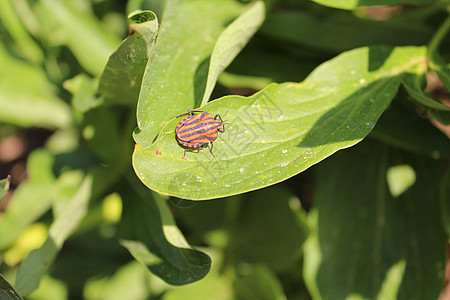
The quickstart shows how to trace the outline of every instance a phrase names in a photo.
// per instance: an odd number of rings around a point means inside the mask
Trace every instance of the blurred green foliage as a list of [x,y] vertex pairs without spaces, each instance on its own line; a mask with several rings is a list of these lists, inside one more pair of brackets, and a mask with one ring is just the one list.
[[[37,131],[37,147],[25,149],[25,155],[10,162],[0,161],[0,203],[3,210],[0,219],[0,299],[97,299],[437,299],[443,287],[450,219],[449,175],[450,139],[444,133],[450,121],[450,110],[442,100],[450,86],[448,1],[408,0],[268,1],[150,0],[109,1],[103,0],[0,0],[0,160],[3,141]],[[216,160],[205,150],[182,157],[183,149],[176,141],[174,129],[180,119],[169,121],[174,116],[203,105],[214,116],[230,107],[228,128],[215,142]],[[26,179],[21,182],[13,175],[9,194],[10,177],[26,161]],[[269,105],[272,115],[260,111]],[[265,94],[269,102],[259,101]]]

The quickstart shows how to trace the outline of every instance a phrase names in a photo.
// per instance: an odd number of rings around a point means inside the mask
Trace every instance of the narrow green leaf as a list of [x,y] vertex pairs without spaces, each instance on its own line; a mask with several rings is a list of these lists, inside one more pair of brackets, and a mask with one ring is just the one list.
[[414,5],[422,5],[430,3],[436,0],[312,0],[315,2],[326,6],[343,9],[347,9],[349,10],[364,6],[371,6],[392,5],[407,5],[405,4]]
[[423,107],[422,108],[425,112],[426,110],[427,115],[432,119],[434,119],[444,125],[450,125],[450,112],[448,111],[431,109],[427,109]]
[[430,64],[430,68],[435,71],[441,81],[446,88],[446,89],[450,91],[450,67],[445,65],[439,65],[435,63],[431,63],[433,64]]
[[203,97],[202,106],[206,104],[210,97],[217,80],[220,74],[233,60],[263,23],[265,15],[265,9],[264,2],[258,1],[251,6],[248,10],[241,15],[222,32],[219,37],[212,52],[210,62],[206,87]]
[[42,38],[56,44],[58,43],[68,46],[83,68],[93,75],[97,75],[101,74],[109,56],[114,50],[120,42],[119,38],[106,29],[92,13],[81,9],[69,1],[65,0],[45,0],[37,2],[37,14],[40,20],[45,26],[46,31],[43,34]]
[[[81,228],[66,241],[63,248],[50,268],[50,273],[52,277],[62,281],[71,292],[71,286],[81,292],[86,285],[85,279],[94,280],[103,276],[110,277],[113,271],[118,269],[128,263],[130,259],[125,249],[120,246],[115,236],[106,237],[104,229],[115,229],[102,222],[100,206],[94,205],[82,223],[89,222],[95,223],[88,225],[90,230],[82,232]],[[41,281],[39,288],[28,297],[34,300],[34,295],[42,291],[41,287],[44,283],[46,275]],[[84,297],[74,297],[78,299],[90,299],[83,293]],[[59,300],[63,299],[68,300],[73,297],[61,298],[51,299],[53,300]],[[38,299],[47,300],[47,297],[39,298],[35,297]],[[143,272],[148,272],[144,268]],[[112,232],[109,230],[107,234]]]
[[11,178],[9,174],[8,177],[5,179],[0,180],[0,203],[8,191],[9,189]]
[[87,175],[79,185],[77,185],[76,193],[69,200],[65,206],[59,210],[59,213],[55,214],[56,217],[49,229],[49,235],[55,243],[57,247],[61,247],[66,239],[74,232],[86,214],[89,200],[91,196],[91,192],[93,179],[91,175]]
[[450,85],[448,81],[448,67],[447,67],[440,63],[441,59],[436,52],[439,43],[436,36],[439,36],[450,24],[448,19],[438,31],[433,38],[428,48],[428,59],[417,65],[413,72],[407,74],[403,81],[403,85],[412,98],[430,117],[435,119],[443,124],[450,124],[450,108],[440,102],[425,94],[424,89],[426,82],[426,73],[428,70],[428,64],[439,76],[444,84],[448,89]]
[[281,283],[271,269],[263,265],[257,265],[253,266],[249,265],[241,267],[240,272],[235,280],[234,285],[236,292],[237,299],[248,299],[271,300],[285,300],[286,298]]
[[153,49],[158,29],[158,20],[155,14],[149,11],[135,13],[130,15],[129,18],[133,23],[130,24],[130,34],[110,57],[101,77],[98,91],[103,95],[106,104],[113,104],[117,103],[124,104],[136,105],[138,98],[144,71]]
[[11,246],[14,241],[27,226],[41,216],[44,212],[48,210],[51,204],[51,198],[53,191],[53,187],[55,180],[52,169],[54,165],[54,157],[48,152],[44,150],[36,150],[29,156],[27,164],[28,177],[27,181],[21,184],[15,191],[6,210],[0,219],[0,249],[5,249]]
[[447,237],[448,237],[450,241],[450,170],[447,170],[446,174],[442,177],[442,182],[441,182],[439,198],[441,206],[442,218],[443,224],[445,229],[447,233]]
[[[345,299],[351,296],[367,299],[437,299],[443,285],[446,261],[445,251],[447,240],[440,218],[440,209],[438,200],[440,179],[443,174],[442,162],[396,150],[371,140],[367,140],[355,147],[337,154],[318,166],[318,180],[315,208],[310,216],[312,230],[305,245],[304,274],[305,281],[314,299]],[[416,173],[416,180],[406,191],[394,198],[390,193],[387,183],[388,169],[400,165],[409,165]]]
[[27,59],[31,62],[37,65],[41,63],[44,59],[44,55],[41,48],[39,46],[32,38],[22,22],[30,16],[23,14],[23,12],[19,10],[14,8],[14,1],[10,0],[0,0],[0,18],[2,21],[2,25],[6,28],[8,32],[13,38],[17,44],[19,48],[20,53]]
[[[441,59],[437,57],[437,54],[434,54],[434,61],[430,61],[430,68],[435,71],[442,83],[449,92],[450,90],[450,67],[444,63],[440,63]],[[449,113],[450,108],[446,107],[446,109],[440,109],[442,108],[437,109],[429,108],[424,108],[424,109],[430,117],[434,118],[441,123],[445,125],[450,125],[450,111]],[[449,24],[450,26],[450,22],[446,22]],[[428,54],[431,55],[433,54]]]
[[63,82],[63,87],[67,90],[72,94],[72,105],[76,111],[82,112],[86,112],[100,104],[100,99],[95,95],[97,86],[99,81],[83,73],[81,73],[72,78],[67,80]]
[[194,282],[203,278],[210,271],[211,260],[209,256],[202,252],[191,248],[175,224],[169,211],[165,200],[153,193],[138,185],[136,189],[140,191],[137,195],[128,191],[124,197],[124,208],[122,218],[123,234],[124,238],[120,243],[128,249],[133,256],[153,273],[168,283],[174,285],[182,285]]
[[0,300],[23,300],[23,299],[14,289],[6,280],[0,273]]
[[[446,68],[444,61],[439,53],[439,49],[443,41],[450,29],[450,18],[448,15],[445,20],[439,27],[437,31],[435,32],[428,45],[428,56],[430,63],[430,67],[436,71],[443,68],[444,70],[449,68]],[[450,82],[448,79],[448,73],[446,78],[441,79],[446,87],[449,89],[448,85]]]
[[215,160],[207,150],[199,153],[188,152],[183,160],[184,149],[177,143],[175,136],[175,128],[180,119],[173,120],[164,127],[156,141],[150,146],[140,144],[136,145],[133,157],[133,166],[140,180],[150,188],[161,193],[194,200],[217,198],[237,194],[271,185],[293,176],[324,159],[339,150],[354,145],[364,138],[371,130],[396,93],[404,73],[424,59],[425,47],[372,47],[353,50],[342,54],[315,69],[303,83],[273,84],[251,97],[228,96],[208,104],[201,109],[213,115],[224,114],[228,107],[232,106],[226,118],[230,123],[214,144]]
[[[299,204],[299,200],[288,191],[281,186],[277,185],[272,187],[246,194],[244,199],[241,199],[242,206],[240,213],[243,217],[236,221],[229,236],[226,251],[229,256],[226,259],[231,262],[237,263],[243,262],[251,264],[261,264],[267,266],[272,270],[280,273],[289,269],[296,263],[299,258],[300,251],[307,234],[302,226],[299,226],[298,219],[291,209],[289,205],[292,200]],[[228,221],[223,226],[231,226]]]
[[41,248],[32,251],[22,263],[18,271],[15,285],[17,290],[23,295],[28,295],[38,287],[41,279],[47,272],[66,239],[76,229],[87,212],[88,201],[91,195],[92,181],[92,176],[86,176],[75,195],[70,200],[56,217],[49,230],[49,236],[44,244]]
[[174,116],[199,106],[205,91],[210,56],[219,36],[229,23],[241,13],[245,6],[233,0],[227,0],[216,2],[205,0],[192,1],[182,0],[168,0],[166,6],[152,60],[147,65],[142,83],[137,110],[138,129],[133,136],[139,145],[150,146],[164,124]]
[[414,74],[410,73],[406,75],[403,81],[403,85],[412,98],[414,100],[428,108],[450,112],[450,108],[444,105],[436,100],[425,94],[422,88],[425,79],[425,75],[426,69],[420,74]]
[[69,125],[71,121],[71,113],[68,105],[56,96],[54,92],[54,87],[51,85],[42,69],[36,67],[15,58],[9,55],[5,48],[0,44],[0,84],[0,122],[9,123],[20,126],[27,127],[37,126],[38,127],[65,127]]
[[17,274],[16,281],[16,288],[19,292],[25,296],[27,296],[31,293],[38,288],[41,279],[47,272],[48,268],[53,262],[57,254],[59,249],[49,237],[42,246],[38,249],[31,251],[22,263]]

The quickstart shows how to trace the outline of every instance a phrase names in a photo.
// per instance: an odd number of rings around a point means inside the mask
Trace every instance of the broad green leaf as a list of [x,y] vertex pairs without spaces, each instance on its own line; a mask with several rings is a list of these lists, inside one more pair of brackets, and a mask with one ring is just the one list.
[[44,150],[36,150],[29,156],[27,164],[28,177],[27,181],[21,184],[15,191],[6,210],[0,219],[0,249],[4,250],[12,245],[14,241],[26,227],[37,219],[46,211],[50,208],[55,180],[52,168],[54,167],[54,157],[48,152]]
[[[277,272],[282,272],[288,270],[298,261],[301,247],[305,239],[307,234],[298,223],[298,219],[289,206],[291,201],[299,202],[299,200],[288,191],[280,186],[274,186],[262,190],[253,192],[245,195],[245,198],[240,200],[242,204],[239,214],[243,216],[232,227],[225,253],[230,256],[226,256],[227,261],[237,264],[240,262],[244,262],[252,264],[262,264]],[[224,226],[229,226],[230,221],[228,219]]]
[[71,121],[71,113],[68,105],[56,96],[54,92],[54,88],[50,83],[42,70],[23,61],[12,57],[8,53],[4,47],[0,44],[0,84],[0,121],[3,123],[9,123],[20,126],[27,127],[67,127]]
[[219,76],[248,42],[264,21],[265,11],[264,2],[258,1],[251,6],[246,12],[241,15],[222,32],[219,37],[212,52],[210,62],[206,87],[203,97],[202,106],[208,102],[216,82]]
[[[446,258],[445,251],[447,240],[440,218],[439,195],[439,181],[443,174],[442,161],[438,161],[394,149],[372,140],[367,140],[355,147],[337,154],[318,166],[315,207],[310,214],[310,224],[312,229],[304,248],[304,267],[303,274],[307,285],[314,299],[347,299],[351,295],[356,298],[371,299],[437,299],[444,281]],[[409,165],[416,173],[416,181],[405,191],[396,197],[391,196],[387,183],[388,169],[400,165]]]
[[28,295],[38,287],[41,279],[48,271],[48,270],[62,246],[64,242],[73,231],[77,228],[87,211],[88,201],[91,195],[92,181],[92,176],[86,176],[75,195],[71,198],[57,215],[49,230],[49,236],[44,244],[41,248],[32,251],[22,263],[18,271],[15,285],[17,290],[23,295]]
[[410,165],[404,164],[406,165],[400,165],[389,167],[387,171],[387,181],[390,192],[393,197],[397,197],[409,189],[415,182],[416,176],[414,169]]
[[14,289],[6,280],[0,273],[0,300],[21,300],[23,299]]
[[286,300],[281,283],[271,269],[263,265],[247,265],[241,267],[235,280],[234,285],[236,291],[237,299],[260,300]]
[[147,190],[138,183],[133,193],[128,189],[124,196],[124,208],[122,217],[123,237],[121,244],[128,249],[131,254],[154,274],[162,279],[166,282],[173,285],[182,285],[194,282],[203,278],[210,271],[211,260],[209,256],[202,252],[191,248],[184,238],[182,234],[176,226],[168,209],[166,201],[159,196]]
[[364,6],[370,6],[393,5],[421,5],[428,4],[436,1],[432,0],[312,0],[316,3],[331,7],[343,9],[349,9],[349,10]]
[[137,110],[138,128],[134,137],[138,144],[148,146],[152,143],[164,124],[172,117],[199,106],[205,90],[210,56],[219,36],[229,23],[241,13],[246,7],[236,1],[230,0],[215,2],[204,0],[189,1],[185,0],[167,0],[166,7],[152,58],[147,65],[142,83]]
[[214,300],[228,300],[233,299],[233,290],[231,282],[224,276],[220,277],[217,275],[210,275],[202,280],[196,283],[176,289],[171,290],[164,294],[162,298],[164,300],[178,300],[191,299]]
[[[282,11],[275,11],[268,15],[267,19],[261,28],[260,35],[269,37],[276,40],[290,43],[294,43],[302,47],[306,47],[334,53],[368,45],[394,45],[399,46],[418,45],[427,43],[433,32],[432,28],[416,20],[393,18],[389,20],[381,21],[365,19],[361,18],[350,13],[342,13],[326,14],[319,10],[305,10],[299,11],[286,10]],[[280,43],[280,48],[284,45]]]
[[100,106],[87,112],[84,116],[83,124],[85,128],[84,131],[84,137],[89,143],[93,153],[103,161],[109,164],[116,164],[123,160],[124,146],[129,147],[131,146],[129,140],[125,141],[121,139],[120,132],[120,126],[119,117],[108,107]]
[[121,40],[105,28],[91,12],[82,10],[70,1],[64,0],[43,0],[38,2],[37,11],[40,21],[45,24],[46,33],[43,33],[43,38],[48,39],[50,43],[67,45],[83,68],[93,75],[100,75],[106,63],[109,56],[119,44]]
[[69,300],[68,284],[58,278],[58,279],[46,275],[42,279],[40,283],[39,288],[32,293],[28,298],[35,300]]
[[396,93],[404,73],[414,66],[423,62],[425,51],[424,47],[372,47],[357,49],[344,53],[320,66],[312,72],[303,83],[273,84],[251,97],[228,96],[212,102],[201,108],[211,114],[224,114],[228,107],[232,106],[226,118],[230,121],[225,133],[220,133],[214,147],[215,159],[205,150],[198,153],[188,152],[183,160],[184,149],[175,140],[175,128],[180,119],[170,121],[162,130],[157,140],[151,145],[136,145],[133,157],[133,165],[136,173],[143,183],[157,192],[194,200],[217,198],[241,193],[271,185],[293,176],[324,159],[339,150],[354,145],[364,138],[371,130]]
[[[63,281],[72,289],[79,291],[86,283],[86,279],[92,280],[104,276],[110,277],[115,270],[117,270],[129,262],[131,258],[125,249],[118,243],[117,236],[110,236],[111,230],[115,228],[107,227],[105,223],[96,223],[91,230],[82,232],[78,229],[69,239],[65,241],[62,251],[58,255],[51,268],[50,272],[53,277]],[[95,205],[89,208],[89,213],[83,221],[85,223],[87,219],[99,214],[98,207],[100,206],[90,203]],[[106,227],[110,234],[104,235]],[[84,297],[74,297],[76,298],[85,299]],[[101,219],[101,210],[99,216]],[[148,272],[144,268],[144,272]],[[65,251],[70,249],[72,251]]]
[[[302,51],[292,53],[285,49],[281,48],[273,48],[273,41],[269,39],[264,39],[258,34],[253,38],[219,78],[219,82],[227,87],[236,88],[248,87],[253,88],[257,91],[267,87],[271,82],[303,81],[314,68],[325,60],[329,58],[328,54],[325,58],[322,53]],[[255,87],[246,85],[245,78],[240,82],[234,84],[228,85],[226,77],[230,73],[236,75],[256,77],[265,81],[262,87],[259,82]],[[225,77],[224,81],[221,80]]]
[[11,178],[8,174],[8,177],[5,179],[0,180],[0,203],[8,191],[9,189]]
[[233,199],[228,198],[227,201],[206,201],[198,202],[183,200],[176,198],[170,198],[170,202],[178,223],[183,224],[183,228],[189,232],[195,233],[196,236],[204,236],[213,231],[217,231],[222,232],[233,222],[227,219],[229,213],[225,213],[229,211],[228,207],[236,204],[228,202],[236,202],[241,200],[241,196],[238,196]]
[[145,67],[152,53],[158,30],[158,21],[156,15],[150,11],[136,13],[129,16],[131,22],[130,27],[131,33],[122,43],[119,47],[110,57],[101,77],[98,90],[105,99],[106,104],[116,103],[125,104],[130,104],[134,107],[137,102]]
[[163,295],[162,300],[178,300],[191,299],[214,300],[224,300],[237,299],[233,290],[232,282],[228,273],[223,271],[222,267],[223,265],[223,259],[221,252],[217,252],[212,249],[208,249],[208,254],[211,255],[214,262],[210,273],[203,279],[197,282],[181,287],[175,287],[169,290]]
[[428,155],[434,158],[445,157],[450,157],[450,140],[440,131],[435,127],[426,119],[418,115],[416,111],[411,108],[408,102],[396,99],[380,118],[370,136],[390,145],[409,151],[416,153],[420,153]]
[[120,300],[125,299],[142,300],[149,299],[151,288],[151,284],[150,275],[143,266],[136,261],[133,261],[119,268],[112,276],[91,280],[86,285],[83,293],[86,300],[106,299],[111,300]]
[[86,112],[100,104],[100,100],[95,96],[97,85],[97,80],[94,79],[85,74],[81,73],[74,77],[63,82],[63,87],[67,90],[73,95],[72,100],[72,105],[76,111],[82,112]]
[[16,266],[20,264],[31,251],[41,246],[45,241],[48,234],[48,229],[46,225],[40,222],[36,222],[31,224],[24,230],[20,234],[14,242],[12,246],[8,250],[4,251],[3,257],[3,261],[10,266]]

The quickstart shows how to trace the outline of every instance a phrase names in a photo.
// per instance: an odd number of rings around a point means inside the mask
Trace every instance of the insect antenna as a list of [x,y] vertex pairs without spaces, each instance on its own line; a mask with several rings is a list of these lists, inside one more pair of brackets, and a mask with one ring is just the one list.
[[227,110],[223,116],[221,116],[218,114],[216,115],[214,119],[218,120],[216,119],[219,118],[221,122],[221,124],[230,124],[227,122],[228,120],[223,121],[223,119],[228,112],[232,106],[231,104],[230,106]]
[[[223,116],[224,118],[225,116],[231,108],[232,106],[231,104],[230,106],[227,110]],[[231,124],[227,121],[229,120],[226,120],[221,123],[223,124]]]
[[228,112],[232,106],[231,104],[230,106],[227,110],[223,116],[224,118],[225,116]]

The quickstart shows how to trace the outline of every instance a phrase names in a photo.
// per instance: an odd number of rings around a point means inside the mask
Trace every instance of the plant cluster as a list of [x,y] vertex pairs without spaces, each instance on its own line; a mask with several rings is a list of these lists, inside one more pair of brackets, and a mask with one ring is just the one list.
[[[121,1],[91,0],[2,0],[0,4],[0,179],[0,252],[0,299],[9,299],[263,299],[437,299],[443,291],[450,233],[450,107],[449,102],[450,76],[449,1],[411,0],[270,0],[264,1],[212,0],[129,0],[125,6]],[[177,116],[193,109],[214,115],[228,113],[214,144],[214,158],[208,150],[188,151],[176,138]]]

